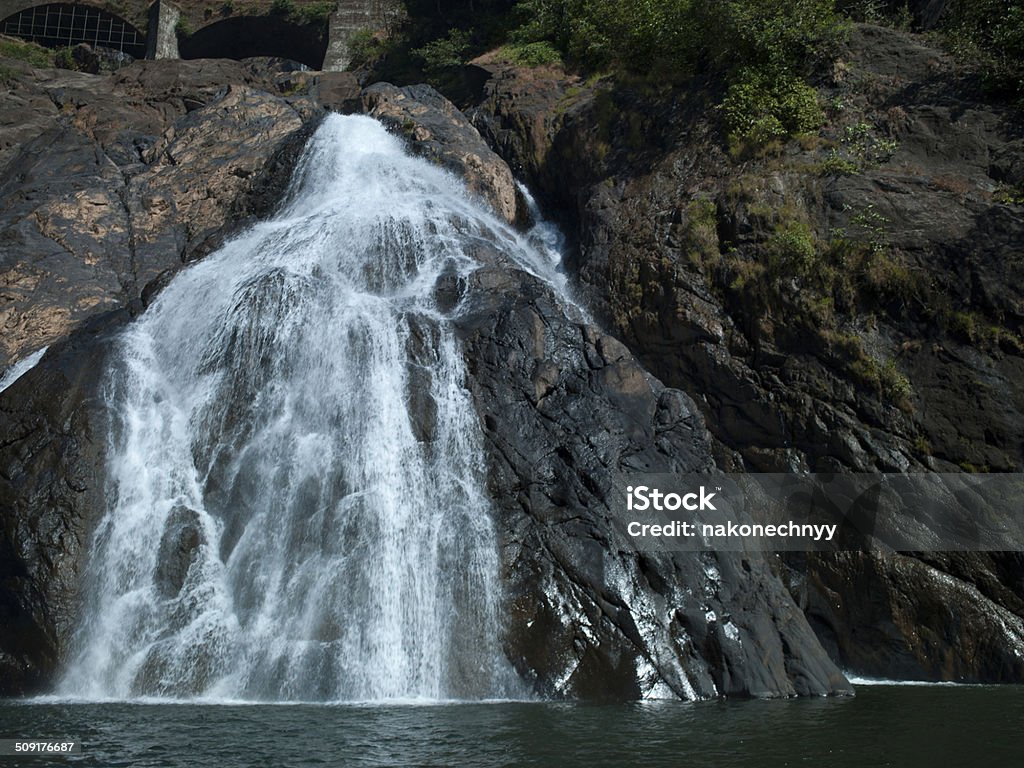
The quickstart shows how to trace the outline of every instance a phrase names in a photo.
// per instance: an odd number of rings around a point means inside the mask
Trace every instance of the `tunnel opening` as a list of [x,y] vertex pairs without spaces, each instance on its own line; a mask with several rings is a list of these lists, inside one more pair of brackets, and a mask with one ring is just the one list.
[[308,24],[299,25],[291,23],[277,15],[264,16],[233,17],[207,26],[186,37],[179,37],[178,45],[181,59],[208,58],[229,58],[238,60],[258,56],[278,57],[293,60],[317,70],[321,68],[327,50],[328,32],[326,25]]
[[69,3],[54,3],[27,8],[0,21],[0,34],[27,40],[52,48],[60,48],[86,43],[94,47],[117,50],[136,58],[144,58],[146,51],[146,35],[121,17],[96,7]]

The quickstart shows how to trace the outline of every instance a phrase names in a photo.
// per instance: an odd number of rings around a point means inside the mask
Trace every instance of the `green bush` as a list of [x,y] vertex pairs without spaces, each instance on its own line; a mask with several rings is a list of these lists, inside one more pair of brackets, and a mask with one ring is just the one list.
[[561,61],[561,54],[549,41],[506,45],[502,48],[500,53],[510,62],[524,66],[533,67],[557,63]]
[[437,73],[446,69],[459,66],[465,63],[465,56],[469,48],[472,32],[453,28],[446,37],[435,40],[419,48],[413,50],[412,54],[424,61],[424,69],[429,73]]
[[800,76],[806,74],[823,61],[830,59],[837,43],[846,35],[847,28],[835,11],[834,0],[729,0],[721,2],[698,0],[709,51],[715,59],[730,67],[747,67],[761,71],[768,70]]
[[269,14],[289,17],[296,13],[297,9],[294,0],[272,0],[269,11]]
[[891,400],[902,407],[905,401],[913,395],[913,388],[908,378],[898,370],[895,359],[890,358],[880,367],[879,376],[883,392]]
[[1000,184],[993,194],[993,200],[998,203],[1006,205],[1024,205],[1024,184],[1015,186]]
[[71,47],[63,47],[56,50],[53,57],[54,66],[61,69],[72,70],[77,70],[77,64],[74,58]]
[[889,219],[877,211],[873,204],[868,204],[865,208],[853,214],[850,218],[850,223],[860,241],[866,244],[871,253],[880,253],[888,249],[888,236],[886,230]]
[[778,225],[766,245],[768,256],[768,271],[777,278],[796,277],[808,277],[814,272],[818,264],[818,251],[812,230],[806,223],[798,221],[784,221]]
[[336,2],[330,1],[303,4],[299,6],[292,0],[273,0],[268,10],[268,14],[282,17],[290,23],[302,25],[321,25],[326,24],[336,7]]
[[513,45],[545,43],[562,53],[568,63],[588,71],[619,70],[661,81],[683,81],[705,70],[728,77],[730,84],[723,106],[727,130],[737,140],[760,143],[819,128],[824,113],[805,78],[831,56],[846,29],[831,0],[623,0],[520,0],[517,7],[522,23],[510,36]]
[[685,211],[685,221],[682,234],[681,245],[690,263],[700,269],[714,262],[720,255],[720,243],[718,233],[718,213],[715,201],[705,198],[696,198],[688,204]]
[[818,101],[815,90],[792,74],[743,68],[739,71],[722,104],[723,113],[731,141],[751,141],[760,144],[789,135],[817,130],[825,118]]
[[51,50],[37,44],[10,38],[0,38],[0,57],[22,61],[32,66],[42,68],[53,66],[53,54]]
[[693,64],[698,21],[694,0],[622,0],[613,3],[606,0],[521,0],[516,10],[524,23],[512,34],[512,42],[520,44],[544,41],[552,45],[575,64],[592,71],[615,67],[634,72],[646,72],[652,69],[678,73]]
[[298,9],[297,16],[297,23],[315,25],[322,25],[327,23],[336,6],[336,2],[318,2],[305,5]]
[[853,160],[844,157],[833,148],[820,165],[820,173],[824,176],[838,176],[857,175],[861,170],[861,166]]
[[348,41],[348,47],[350,59],[350,68],[354,68],[371,62],[384,52],[384,46],[373,30],[368,28],[363,28],[353,32]]

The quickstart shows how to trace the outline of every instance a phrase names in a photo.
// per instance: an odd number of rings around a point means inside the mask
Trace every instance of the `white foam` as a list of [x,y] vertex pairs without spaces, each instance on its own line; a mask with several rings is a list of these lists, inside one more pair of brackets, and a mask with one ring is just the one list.
[[953,681],[937,681],[901,680],[863,677],[855,675],[846,674],[848,681],[855,686],[903,686],[926,687],[995,687],[991,684],[965,683]]
[[0,393],[7,389],[26,373],[37,365],[49,347],[45,346],[18,361],[9,367],[0,378]]

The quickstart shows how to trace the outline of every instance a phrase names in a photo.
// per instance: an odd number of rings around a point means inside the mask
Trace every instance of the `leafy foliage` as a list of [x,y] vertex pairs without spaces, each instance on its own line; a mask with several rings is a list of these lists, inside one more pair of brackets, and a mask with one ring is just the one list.
[[965,60],[979,64],[985,77],[985,85],[993,94],[1024,101],[1024,0],[954,0],[944,17],[943,27],[949,44],[953,51]]
[[319,25],[327,23],[336,6],[336,2],[326,1],[306,4],[299,8],[297,14],[298,22],[302,24]]
[[291,23],[316,25],[325,24],[336,6],[336,2],[324,1],[326,2],[306,3],[299,6],[292,0],[273,0],[269,9],[269,14],[283,17]]
[[759,144],[790,135],[817,130],[824,118],[815,90],[802,80],[787,72],[775,73],[746,68],[738,70],[734,83],[729,88],[722,107],[731,142],[746,140]]
[[[13,38],[0,38],[0,58],[12,59],[24,62],[34,67],[41,68],[53,67],[70,70],[79,70],[79,63],[76,61],[71,47],[62,47],[54,49],[44,47],[33,42],[24,41]],[[0,67],[0,85],[7,87],[13,84],[17,79],[17,73],[9,67]]]
[[689,78],[704,61],[729,69],[735,66],[764,67],[803,72],[842,30],[832,0],[791,0],[783,4],[773,0],[624,0],[521,0],[516,9],[523,23],[513,34],[514,42],[549,41],[572,62],[586,69],[618,68],[643,73],[653,70]]
[[425,70],[429,73],[436,73],[447,68],[458,66],[464,63],[467,51],[469,50],[472,32],[456,28],[451,30],[447,36],[433,41],[420,48],[413,50],[412,54],[419,57],[424,63]]
[[546,42],[562,53],[567,61],[585,70],[620,70],[660,80],[683,81],[705,70],[726,74],[730,84],[723,108],[727,129],[736,140],[762,143],[796,133],[815,130],[824,119],[814,91],[803,79],[828,57],[846,30],[831,0],[687,0],[522,0],[517,7],[523,21],[511,36],[517,44]]
[[369,63],[385,52],[385,46],[372,29],[362,28],[353,32],[348,41],[348,48],[350,60],[350,68],[358,67]]
[[74,58],[73,52],[70,47],[63,47],[56,50],[54,54],[54,66],[61,69],[73,70],[77,70],[77,64]]
[[513,40],[520,43],[547,41],[574,63],[586,69],[596,70],[615,66],[634,71],[641,71],[659,65],[669,69],[680,70],[692,67],[691,55],[695,33],[694,0],[621,0],[617,2],[606,2],[602,0],[521,0],[516,10],[523,23],[513,34]]
[[0,58],[14,59],[25,62],[32,66],[41,68],[53,66],[53,51],[34,43],[6,37],[0,39]]
[[560,52],[550,43],[545,41],[531,43],[511,44],[502,47],[500,54],[510,62],[524,66],[535,67],[560,62],[562,58]]
[[818,266],[818,251],[811,228],[804,222],[793,220],[780,222],[767,242],[768,268],[771,274],[780,276],[789,275],[804,277],[812,275]]
[[718,59],[732,66],[745,66],[803,75],[808,73],[817,64],[830,57],[834,46],[846,33],[845,25],[835,11],[833,0],[792,0],[782,3],[771,0],[732,0],[722,3],[700,0],[702,8],[701,19],[706,26],[709,49]]

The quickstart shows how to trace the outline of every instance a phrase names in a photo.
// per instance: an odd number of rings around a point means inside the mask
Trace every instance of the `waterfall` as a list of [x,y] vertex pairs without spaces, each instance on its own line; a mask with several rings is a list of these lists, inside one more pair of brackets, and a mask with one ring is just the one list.
[[478,266],[473,255],[483,239],[522,268],[555,280],[552,254],[497,221],[450,174],[405,153],[400,141],[368,117],[331,115],[310,140],[279,212],[179,274],[119,340],[104,390],[111,416],[106,511],[91,543],[80,624],[59,693],[86,698],[162,697],[271,700],[347,700],[475,698],[510,696],[513,676],[501,650],[499,558],[485,482],[481,431],[467,390],[462,355],[450,323],[458,303],[437,286],[457,284]]

